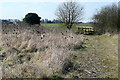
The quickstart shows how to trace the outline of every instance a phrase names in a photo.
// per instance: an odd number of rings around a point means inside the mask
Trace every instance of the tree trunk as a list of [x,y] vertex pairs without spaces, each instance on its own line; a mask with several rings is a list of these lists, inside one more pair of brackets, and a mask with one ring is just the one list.
[[73,23],[69,23],[67,26],[68,29],[70,30],[72,27]]

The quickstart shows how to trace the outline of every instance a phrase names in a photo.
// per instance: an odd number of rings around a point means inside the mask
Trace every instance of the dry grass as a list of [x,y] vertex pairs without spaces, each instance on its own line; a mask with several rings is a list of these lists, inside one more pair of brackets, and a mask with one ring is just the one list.
[[25,24],[22,24],[18,25],[4,25],[2,35],[0,35],[0,66],[2,66],[2,77],[7,78],[36,78],[51,77],[55,76],[61,78],[59,77],[68,78],[109,78],[117,78],[118,76],[118,35],[112,35],[108,34],[100,35],[90,35],[92,36],[77,35],[72,32],[66,32],[65,30],[61,31],[56,29],[50,30],[44,27],[36,25],[32,26]]
[[72,52],[73,47],[77,45],[81,45],[84,39],[83,35],[77,35],[73,33],[69,32],[62,32],[54,30],[53,31],[49,31],[49,30],[42,27],[37,26],[30,26],[26,24],[22,24],[18,25],[4,25],[3,28],[3,33],[0,37],[0,45],[1,51],[0,58],[1,56],[0,65],[3,66],[4,66],[3,71],[3,77],[8,78],[39,78],[52,75],[56,72],[60,71],[63,67],[64,65],[69,59]]

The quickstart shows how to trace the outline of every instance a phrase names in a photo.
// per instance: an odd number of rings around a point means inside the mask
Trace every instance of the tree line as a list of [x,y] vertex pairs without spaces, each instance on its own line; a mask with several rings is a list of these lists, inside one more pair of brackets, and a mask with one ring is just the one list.
[[47,19],[43,19],[42,18],[41,23],[60,23],[60,21],[56,19],[50,20],[46,18]]
[[96,14],[93,16],[94,26],[97,32],[102,34],[107,33],[118,33],[118,6],[116,4],[112,4],[112,5],[105,6],[98,10]]
[[[64,2],[60,5],[58,7],[55,14],[57,18],[51,21],[52,20],[45,19],[39,20],[42,18],[40,17],[35,13],[28,13],[23,20],[23,21],[28,23],[31,24],[49,23],[64,23],[69,30],[73,27],[73,24],[78,23],[81,19],[82,21],[84,11],[84,7],[79,4],[78,3],[74,1],[69,1],[71,2]],[[117,4],[113,4],[111,5],[105,6],[100,9],[96,12],[92,18],[93,19],[94,27],[98,34],[99,33],[101,34],[106,33],[117,33],[118,31],[118,8]]]

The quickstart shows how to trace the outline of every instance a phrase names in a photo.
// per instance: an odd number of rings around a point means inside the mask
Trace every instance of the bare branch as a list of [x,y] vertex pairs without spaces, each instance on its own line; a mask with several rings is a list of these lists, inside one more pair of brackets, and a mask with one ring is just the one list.
[[60,5],[57,10],[57,14],[56,15],[59,20],[67,25],[67,26],[70,30],[72,26],[75,22],[76,23],[82,19],[83,13],[83,7],[82,7],[76,2],[70,1],[72,2],[65,2]]

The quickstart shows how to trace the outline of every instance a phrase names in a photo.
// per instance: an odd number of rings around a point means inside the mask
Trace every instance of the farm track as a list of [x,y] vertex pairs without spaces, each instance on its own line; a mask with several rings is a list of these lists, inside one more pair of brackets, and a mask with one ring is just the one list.
[[117,44],[117,36],[115,37],[111,37],[107,35],[103,35],[99,36],[86,36],[86,38],[82,46],[74,51],[74,56],[71,60],[71,63],[73,63],[73,65],[70,72],[65,76],[67,77],[88,78],[117,78],[118,72],[118,63],[117,46],[116,48]]

